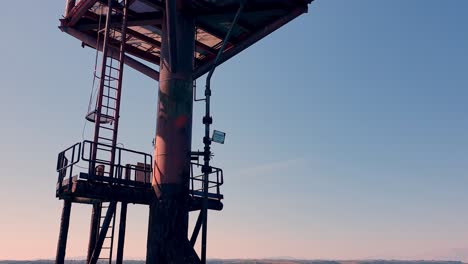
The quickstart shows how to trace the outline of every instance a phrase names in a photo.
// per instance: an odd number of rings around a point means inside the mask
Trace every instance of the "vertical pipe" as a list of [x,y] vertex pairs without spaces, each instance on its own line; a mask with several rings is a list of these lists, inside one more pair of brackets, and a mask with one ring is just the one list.
[[88,246],[87,259],[87,263],[89,263],[91,259],[96,243],[97,238],[100,224],[101,210],[101,203],[99,202],[95,202],[97,203],[93,203],[93,207],[92,212],[90,227],[90,234]]
[[61,222],[58,241],[56,257],[56,264],[64,264],[65,257],[66,253],[66,248],[68,235],[70,218],[72,202],[70,200],[66,199],[64,202],[62,211]]
[[121,204],[121,212],[120,216],[119,233],[118,242],[117,253],[116,264],[122,264],[123,262],[124,245],[125,239],[126,226],[127,208],[127,203],[123,202]]
[[155,200],[150,204],[150,222],[148,236],[148,242],[147,263],[166,263],[169,259],[171,263],[199,263],[198,257],[188,241],[188,208],[190,168],[190,158],[192,126],[193,96],[192,80],[195,30],[195,19],[189,12],[183,12],[184,1],[169,1],[173,4],[166,5],[166,12],[163,20],[161,56],[156,137],[154,153],[152,185],[156,194]]
[[210,114],[210,101],[212,92],[211,91],[211,79],[220,58],[231,35],[233,29],[237,22],[246,2],[242,1],[241,0],[239,8],[230,27],[214,61],[213,66],[208,74],[206,81],[205,94],[205,115],[203,119],[203,122],[205,126],[205,134],[203,139],[204,147],[204,164],[202,168],[203,176],[203,200],[201,213],[202,219],[202,234],[201,257],[201,263],[205,264],[206,260],[207,248],[206,250],[207,238],[208,202],[209,176],[212,171],[210,164],[211,151],[210,126],[212,124],[213,120]]

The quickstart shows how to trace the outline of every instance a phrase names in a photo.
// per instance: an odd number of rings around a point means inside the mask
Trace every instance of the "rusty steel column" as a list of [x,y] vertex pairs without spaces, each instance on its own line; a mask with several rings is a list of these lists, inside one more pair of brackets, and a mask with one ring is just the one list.
[[66,248],[68,235],[70,218],[72,202],[70,200],[66,199],[63,206],[62,212],[60,229],[56,256],[56,264],[64,264],[65,257],[66,253]]
[[156,195],[150,206],[150,215],[147,250],[147,264],[180,263],[201,263],[188,238],[188,215],[191,137],[192,130],[193,92],[192,83],[195,28],[194,17],[188,12],[183,12],[184,4],[191,1],[166,1],[166,12],[163,20],[161,56],[156,136],[154,153],[152,185]]

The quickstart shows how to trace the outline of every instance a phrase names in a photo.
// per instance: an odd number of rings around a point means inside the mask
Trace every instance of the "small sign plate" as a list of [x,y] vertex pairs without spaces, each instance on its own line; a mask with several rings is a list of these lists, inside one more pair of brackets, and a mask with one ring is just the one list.
[[214,130],[213,132],[212,141],[220,144],[224,144],[226,133],[220,131]]

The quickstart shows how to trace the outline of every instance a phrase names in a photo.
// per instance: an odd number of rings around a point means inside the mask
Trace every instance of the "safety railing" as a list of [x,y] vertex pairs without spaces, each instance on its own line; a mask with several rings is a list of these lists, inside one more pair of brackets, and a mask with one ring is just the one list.
[[[224,179],[223,170],[219,168],[214,167],[210,167],[212,172],[208,174],[208,189],[207,193],[209,199],[214,199],[221,200],[223,196],[220,191],[220,186],[224,184]],[[203,164],[197,163],[191,163],[190,189],[192,196],[200,197],[204,197],[205,193],[204,184],[205,179],[204,178],[205,174],[196,175],[196,177],[194,173],[195,169],[201,169],[203,166]]]
[[[57,188],[57,195],[62,189],[63,181],[67,175],[68,171],[68,180],[69,184],[72,181],[74,164],[75,166],[80,160],[80,156],[82,144],[79,142],[59,153],[57,161],[57,172],[59,173],[58,177]],[[71,184],[68,185],[68,191],[71,188]]]
[[[151,182],[152,169],[151,165],[152,159],[151,155],[141,152],[128,149],[121,147],[115,147],[112,151],[112,146],[107,144],[97,143],[90,141],[83,141],[76,144],[59,153],[57,163],[58,180],[57,185],[57,193],[67,190],[69,191],[72,186],[73,176],[83,180],[102,182],[106,182],[110,184],[140,187],[149,187]],[[93,148],[97,148],[100,151],[106,152],[115,151],[114,162],[112,162],[108,159],[104,158],[92,160],[91,157],[93,152]],[[66,180],[68,185],[66,189],[62,188]]]
[[[84,141],[75,144],[59,153],[57,163],[58,180],[57,185],[57,195],[64,191],[70,191],[72,187],[72,182],[76,179],[99,182],[105,182],[113,185],[117,185],[137,187],[150,187],[152,171],[152,156],[143,152],[136,151],[120,147],[115,147],[114,162],[103,159],[92,159],[93,148],[102,151],[108,151],[113,147],[110,145],[88,141]],[[203,198],[205,193],[204,184],[204,174],[198,174],[194,171],[200,171],[204,164],[196,163],[191,163],[190,178],[190,194],[194,197]],[[211,172],[208,176],[208,199],[214,199],[221,200],[222,198],[220,187],[224,182],[223,170],[219,168],[211,167]],[[113,171],[112,175],[106,173]]]
[[[114,149],[115,153],[113,162],[108,158],[99,157],[111,152],[113,147],[111,145],[89,141],[84,141],[81,158],[89,164],[89,172],[90,176],[94,176],[94,178],[116,183],[129,184],[133,182],[145,184],[150,184],[151,180],[152,166],[151,167],[152,156],[146,153],[115,146]],[[96,149],[97,157],[93,161],[92,156],[94,147]],[[112,171],[112,175],[107,174]]]

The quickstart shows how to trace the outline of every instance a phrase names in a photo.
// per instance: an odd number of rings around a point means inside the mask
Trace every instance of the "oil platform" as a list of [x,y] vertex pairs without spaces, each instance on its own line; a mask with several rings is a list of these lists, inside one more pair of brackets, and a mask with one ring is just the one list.
[[[57,163],[58,177],[55,196],[64,201],[56,257],[56,263],[61,264],[65,262],[67,240],[72,204],[77,203],[89,204],[92,208],[87,258],[87,263],[123,263],[127,209],[128,204],[143,204],[149,207],[149,218],[146,263],[206,263],[208,210],[223,210],[223,196],[219,188],[224,182],[222,169],[211,166],[211,144],[215,142],[224,143],[224,133],[211,130],[210,99],[212,92],[210,81],[216,67],[307,11],[310,0],[67,0],[64,15],[59,28],[80,41],[84,47],[90,47],[96,50],[93,88],[88,111],[84,118],[94,125],[94,136],[90,139],[79,142],[59,153]],[[157,125],[153,155],[125,148],[118,144],[118,134],[123,75],[125,66],[131,67],[159,83]],[[194,100],[205,103],[205,113],[202,119],[204,126],[203,151],[192,151],[192,113]],[[207,74],[204,97],[200,99],[194,98],[194,80]],[[189,230],[189,211],[200,211],[193,230]],[[194,247],[199,235],[201,239],[200,257]]]

